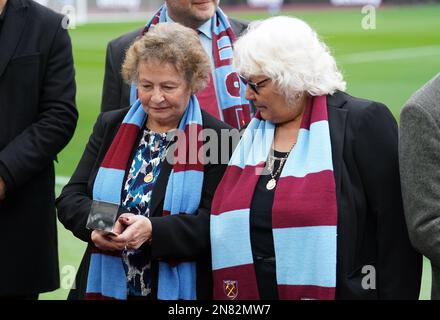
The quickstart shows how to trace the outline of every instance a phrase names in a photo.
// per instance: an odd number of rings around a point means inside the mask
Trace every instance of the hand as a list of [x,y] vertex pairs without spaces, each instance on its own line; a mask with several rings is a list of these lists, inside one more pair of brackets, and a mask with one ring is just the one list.
[[1,176],[0,178],[0,201],[4,200],[6,196],[6,186],[3,179],[2,178]]
[[108,234],[108,233],[98,230],[93,230],[92,234],[91,235],[91,239],[97,248],[104,251],[121,251],[125,248],[125,244],[117,243],[113,241],[114,236]]
[[130,250],[137,249],[144,243],[150,240],[152,235],[152,228],[151,221],[144,216],[140,215],[136,215],[128,213],[125,213],[120,216],[115,224],[114,231],[116,233],[122,233],[117,236],[112,236],[112,241],[119,247],[126,248]]

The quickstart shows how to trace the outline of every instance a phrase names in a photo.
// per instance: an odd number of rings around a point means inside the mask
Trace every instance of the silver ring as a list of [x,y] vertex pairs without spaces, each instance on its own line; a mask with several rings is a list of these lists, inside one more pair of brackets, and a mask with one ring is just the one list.
[[127,245],[125,245],[124,250],[127,251],[128,249],[127,250]]

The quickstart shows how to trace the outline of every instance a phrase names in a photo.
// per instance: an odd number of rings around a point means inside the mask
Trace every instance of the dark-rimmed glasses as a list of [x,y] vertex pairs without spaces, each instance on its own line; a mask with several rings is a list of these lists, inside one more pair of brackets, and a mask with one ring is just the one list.
[[249,85],[250,88],[257,94],[259,94],[258,89],[261,85],[271,79],[269,78],[267,78],[255,83],[249,80],[243,76],[239,74],[239,78],[242,80],[245,85]]

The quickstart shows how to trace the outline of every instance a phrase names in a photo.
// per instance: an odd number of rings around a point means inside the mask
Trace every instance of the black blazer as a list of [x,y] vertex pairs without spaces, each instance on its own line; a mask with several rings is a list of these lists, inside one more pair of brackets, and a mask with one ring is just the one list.
[[[109,111],[127,107],[130,105],[130,86],[123,81],[121,74],[121,67],[124,60],[126,51],[139,35],[141,35],[144,28],[141,28],[125,34],[109,42],[107,47],[106,56],[105,72],[103,84],[101,111]],[[229,19],[230,23],[235,35],[239,36],[247,28],[247,23],[234,19]]]
[[[334,172],[336,183],[338,213],[337,244],[337,278],[336,295],[337,299],[418,299],[420,289],[422,268],[422,257],[411,246],[405,221],[401,194],[398,161],[398,129],[396,121],[388,109],[382,104],[353,97],[343,92],[337,92],[332,96],[328,96],[327,100]],[[362,286],[363,279],[373,285],[369,280],[372,269],[364,266],[374,266],[376,278],[375,289],[365,290]]]
[[[210,299],[212,295],[212,281],[209,228],[210,207],[214,192],[224,173],[228,164],[205,164],[204,169],[204,179],[203,192],[200,207],[197,215],[177,215],[162,217],[164,197],[169,176],[172,166],[165,160],[162,166],[157,183],[154,188],[151,201],[151,220],[153,231],[153,236],[151,244],[152,278],[152,287],[153,297],[157,292],[157,260],[163,258],[170,258],[186,260],[196,258],[197,266],[197,299]],[[100,114],[83,155],[69,183],[65,186],[57,202],[59,219],[68,230],[72,231],[75,236],[84,241],[89,243],[79,269],[76,281],[76,289],[70,292],[69,299],[84,299],[90,258],[91,240],[91,231],[86,229],[86,223],[91,206],[93,186],[97,173],[105,155],[114,138],[125,115],[129,109],[125,108]],[[220,139],[222,129],[229,133],[231,127],[202,110],[203,128],[214,129]],[[132,156],[138,144],[134,143]],[[232,148],[227,151],[230,157]]]
[[2,229],[0,233],[0,242],[4,244],[2,250],[2,262],[0,266],[0,295],[16,295],[36,293],[54,290],[59,287],[59,280],[56,223],[53,161],[73,135],[77,120],[77,112],[75,106],[75,87],[73,61],[70,38],[62,23],[62,16],[30,0],[8,0],[5,20],[0,33],[0,176],[5,180],[7,187],[6,199],[0,202],[0,212]]

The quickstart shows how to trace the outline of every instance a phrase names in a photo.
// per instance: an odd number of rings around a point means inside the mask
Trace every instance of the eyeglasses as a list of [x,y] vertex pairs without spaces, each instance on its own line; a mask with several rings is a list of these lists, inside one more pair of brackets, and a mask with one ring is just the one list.
[[239,74],[239,78],[242,80],[245,85],[249,85],[249,86],[256,94],[260,94],[259,93],[257,89],[264,83],[272,79],[268,78],[264,79],[256,83],[253,82],[249,80],[243,76]]

